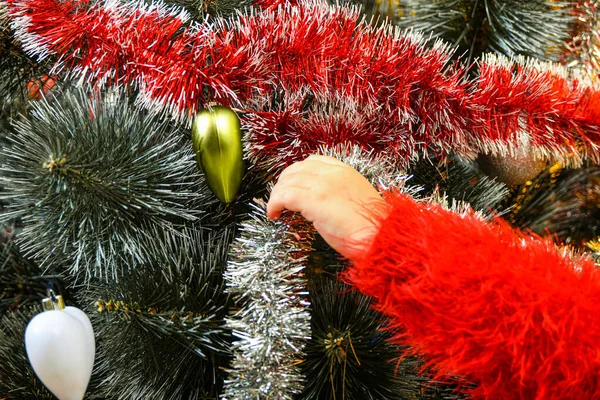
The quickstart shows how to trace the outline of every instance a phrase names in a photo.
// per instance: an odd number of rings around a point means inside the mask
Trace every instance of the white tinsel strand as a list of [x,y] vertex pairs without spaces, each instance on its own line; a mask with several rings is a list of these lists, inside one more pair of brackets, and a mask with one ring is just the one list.
[[266,215],[264,202],[258,201],[250,215],[251,219],[241,225],[241,236],[233,243],[225,276],[228,288],[239,308],[237,312],[225,320],[235,339],[232,345],[233,359],[222,397],[228,400],[290,400],[303,389],[303,377],[298,366],[305,343],[311,336],[308,294],[303,273],[313,238],[312,229],[298,214],[284,214],[278,222],[269,221]]

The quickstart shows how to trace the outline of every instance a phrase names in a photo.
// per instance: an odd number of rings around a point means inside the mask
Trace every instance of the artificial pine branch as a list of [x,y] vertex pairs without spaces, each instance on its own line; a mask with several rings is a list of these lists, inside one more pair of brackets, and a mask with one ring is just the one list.
[[[387,400],[402,399],[408,394],[401,384],[404,370],[396,374],[397,360],[400,356],[400,350],[386,340],[391,336],[384,329],[385,319],[370,307],[370,299],[350,290],[350,288],[340,283],[336,283],[335,278],[317,278],[309,280],[309,288],[312,307],[311,320],[311,340],[307,343],[305,359],[301,365],[306,379],[306,387],[299,399],[320,399],[324,400],[341,399]],[[409,382],[418,387],[413,387],[412,394],[420,392],[415,372]]]
[[185,8],[190,14],[192,18],[197,21],[201,21],[207,17],[225,17],[233,15],[238,11],[243,11],[243,9],[251,6],[252,1],[248,0],[167,0],[166,3]]
[[23,110],[23,105],[28,99],[27,86],[42,79],[48,72],[47,65],[41,64],[35,61],[33,57],[26,55],[14,41],[12,34],[8,28],[0,26],[0,97],[2,110],[5,114],[11,111],[16,115],[16,110]]
[[36,264],[31,260],[23,256],[14,243],[13,237],[14,233],[9,228],[0,226],[0,317],[7,312],[13,312],[21,308],[40,302],[46,295],[46,291],[51,284],[58,280],[58,277],[51,277]]
[[27,360],[23,343],[25,329],[27,324],[32,317],[41,311],[40,306],[26,309],[10,313],[0,318],[0,340],[2,344],[0,347],[0,371],[0,397],[9,400],[25,399],[38,400],[51,400],[55,398],[36,377]]
[[0,149],[0,198],[10,203],[0,220],[22,218],[24,227],[18,238],[26,255],[41,261],[43,265],[66,265],[74,272],[89,276],[114,277],[124,270],[147,260],[147,250],[139,241],[153,236],[155,226],[166,232],[189,223],[199,222],[206,207],[215,202],[197,169],[188,139],[167,121],[151,117],[131,106],[124,92],[117,90],[105,92],[100,99],[83,91],[66,90],[59,99],[49,98],[35,103],[29,118],[15,124],[16,133],[7,138],[9,144]]
[[600,169],[594,165],[579,169],[561,168],[558,164],[549,168],[536,179],[514,189],[512,196],[503,205],[508,208],[506,218],[513,225],[525,230],[530,230],[540,235],[549,236],[561,244],[583,249],[588,241],[596,240],[600,234],[600,210],[598,206],[600,202]]
[[10,130],[10,121],[18,117],[19,113],[25,112],[30,94],[27,89],[41,80],[49,73],[48,63],[34,61],[33,57],[27,55],[19,45],[10,26],[10,20],[7,13],[7,4],[4,0],[0,0],[0,139],[8,134]]
[[118,281],[95,280],[79,291],[78,300],[84,305],[99,338],[97,376],[103,383],[100,388],[104,395],[120,399],[203,399],[208,395],[215,399],[222,384],[222,369],[226,366],[230,336],[224,326],[224,317],[227,313],[228,297],[225,293],[223,275],[229,243],[233,239],[232,230],[226,229],[209,234],[187,229],[176,233],[169,233],[157,230],[152,238],[144,239],[141,245],[149,252],[148,261],[122,274]]
[[558,62],[565,51],[565,47],[576,20],[574,13],[575,2],[568,0],[530,0],[526,1],[514,0],[442,0],[436,1],[420,0],[374,1],[366,0],[364,4],[366,9],[373,14],[387,17],[394,23],[404,29],[413,29],[445,40],[459,47],[459,54],[465,54],[472,62],[486,52],[498,52],[507,56],[524,55],[543,60]]
[[489,216],[499,211],[503,201],[509,196],[509,191],[506,185],[481,173],[472,165],[454,157],[441,161],[434,159],[425,159],[418,162],[408,171],[411,175],[409,184],[422,187],[423,191],[414,197],[431,196],[435,191],[443,194],[451,201],[460,201],[469,204],[474,210],[482,212]]
[[[416,358],[402,358],[402,348],[390,342],[391,332],[386,331],[387,319],[372,308],[372,299],[354,291],[348,286],[337,280],[336,273],[343,268],[336,259],[327,261],[328,256],[334,259],[334,253],[331,249],[327,250],[317,244],[319,256],[312,255],[309,273],[309,288],[312,307],[311,320],[312,339],[307,343],[305,359],[301,365],[306,378],[306,387],[299,399],[341,400],[346,399],[382,400],[405,399],[457,399],[461,398],[452,386],[435,383],[421,375],[421,362]],[[331,266],[338,264],[337,268]]]
[[[510,152],[523,132],[530,136],[534,152],[544,157],[564,158],[577,165],[583,156],[597,160],[600,128],[599,92],[597,87],[559,67],[526,59],[513,60],[489,56],[480,62],[479,76],[472,82],[465,78],[466,68],[449,65],[451,55],[446,46],[437,43],[427,50],[422,37],[402,35],[385,26],[376,30],[361,21],[357,11],[305,0],[269,11],[269,2],[264,2],[265,10],[187,28],[187,21],[178,13],[141,11],[122,6],[116,14],[100,2],[91,7],[71,0],[65,3],[54,0],[9,0],[9,13],[27,50],[36,55],[58,54],[63,62],[59,68],[76,69],[75,74],[98,83],[131,83],[140,89],[139,103],[152,110],[187,120],[206,102],[215,101],[238,107],[244,114],[243,123],[257,139],[252,144],[258,153],[264,150],[269,157],[281,147],[311,149],[311,137],[330,138],[330,146],[346,140],[370,149],[394,142],[397,162],[406,163],[431,149],[444,152],[451,150],[470,157],[479,152],[499,154]],[[367,131],[374,126],[382,129],[380,136],[356,136],[355,131]],[[371,116],[367,121],[346,118],[352,109],[357,114]],[[294,152],[285,162],[297,161],[298,152]],[[272,97],[282,98],[278,104],[272,104]]]

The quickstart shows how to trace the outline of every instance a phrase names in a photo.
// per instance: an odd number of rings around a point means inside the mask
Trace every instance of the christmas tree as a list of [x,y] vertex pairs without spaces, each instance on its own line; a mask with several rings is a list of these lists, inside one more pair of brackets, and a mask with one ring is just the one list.
[[[49,288],[88,314],[96,335],[96,361],[85,399],[444,399],[467,397],[534,398],[545,394],[542,386],[527,393],[514,378],[449,373],[451,363],[402,341],[404,328],[393,318],[419,318],[384,308],[371,297],[353,290],[352,281],[363,282],[362,291],[382,298],[359,274],[347,274],[348,261],[341,259],[299,215],[289,213],[276,223],[266,218],[265,203],[272,183],[286,167],[314,153],[333,156],[351,165],[378,187],[406,193],[428,209],[430,231],[439,215],[469,216],[463,226],[467,247],[470,234],[500,214],[499,233],[509,232],[508,223],[596,256],[599,215],[597,210],[600,119],[598,1],[409,1],[356,5],[329,4],[316,0],[250,1],[0,0],[0,397],[11,399],[54,399],[37,378],[28,361],[23,343],[27,323],[41,311],[39,304]],[[243,163],[234,152],[223,156],[192,136],[209,129],[202,120],[227,116],[231,109],[239,116]],[[237,138],[235,122],[218,132],[220,142]],[[452,336],[445,342],[432,330],[427,340],[452,349]],[[578,392],[558,386],[557,393],[593,393],[585,386]],[[492,254],[494,245],[490,237],[479,253]],[[227,179],[214,178],[214,168],[229,174]],[[537,239],[522,238],[538,252]]]

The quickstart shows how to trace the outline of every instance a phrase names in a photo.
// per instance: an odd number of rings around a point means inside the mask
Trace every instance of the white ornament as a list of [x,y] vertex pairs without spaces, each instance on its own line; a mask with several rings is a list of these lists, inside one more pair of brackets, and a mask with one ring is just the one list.
[[62,309],[57,305],[55,310],[42,312],[34,317],[28,325],[25,334],[25,345],[28,357],[34,371],[43,384],[60,400],[83,400],[93,369],[95,354],[95,340],[92,326],[87,316],[80,310],[74,307],[66,307]]

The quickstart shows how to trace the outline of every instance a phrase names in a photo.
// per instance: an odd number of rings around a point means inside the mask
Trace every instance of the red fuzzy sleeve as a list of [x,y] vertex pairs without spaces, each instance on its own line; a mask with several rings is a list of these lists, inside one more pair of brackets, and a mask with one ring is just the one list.
[[504,223],[484,223],[473,215],[459,215],[435,206],[417,204],[410,197],[390,194],[387,199],[391,213],[381,220],[381,228],[370,250],[355,259],[346,276],[358,290],[375,298],[378,309],[390,317],[399,332],[396,339],[411,347],[410,353],[419,354],[442,375],[460,376],[478,385],[472,393],[475,398],[494,399],[600,399],[600,274],[590,259],[575,260],[565,255],[549,242],[514,231]]

